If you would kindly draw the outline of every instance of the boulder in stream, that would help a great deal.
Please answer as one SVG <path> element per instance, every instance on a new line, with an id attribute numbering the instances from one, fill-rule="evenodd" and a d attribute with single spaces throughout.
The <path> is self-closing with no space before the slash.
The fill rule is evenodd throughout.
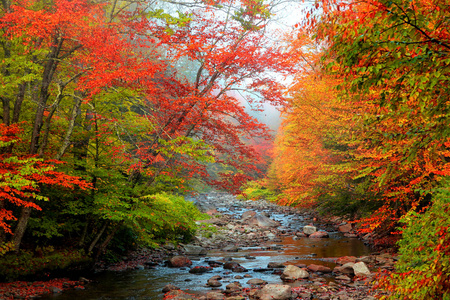
<path id="1" fill-rule="evenodd" d="M 307 225 L 303 227 L 303 233 L 308 236 L 316 232 L 317 230 L 318 229 L 314 226 L 310 225 Z"/>
<path id="2" fill-rule="evenodd" d="M 345 265 L 335 267 L 333 271 L 335 273 L 340 273 L 344 274 L 353 275 L 354 273 L 353 265 L 356 263 L 349 262 L 347 263 L 343 264 Z"/>
<path id="3" fill-rule="evenodd" d="M 194 274 L 202 274 L 207 272 L 213 269 L 211 268 L 213 267 L 207 266 L 197 266 L 195 267 L 190 269 L 189 272 L 189 273 Z"/>
<path id="4" fill-rule="evenodd" d="M 267 284 L 267 281 L 257 278 L 254 278 L 249 280 L 248 279 L 247 284 L 252 285 L 263 285 Z"/>
<path id="5" fill-rule="evenodd" d="M 248 224 L 260 227 L 276 227 L 280 226 L 280 223 L 267 217 L 260 214 L 255 214 L 255 215 L 251 217 L 246 221 Z"/>
<path id="6" fill-rule="evenodd" d="M 309 234 L 309 238 L 328 238 L 329 236 L 329 234 L 325 231 L 317 231 L 315 232 L 310 235 Z"/>
<path id="7" fill-rule="evenodd" d="M 207 282 L 207 286 L 212 287 L 218 287 L 222 286 L 222 283 L 217 280 L 213 279 L 209 279 Z"/>
<path id="8" fill-rule="evenodd" d="M 330 273 L 332 272 L 331 268 L 321 265 L 313 264 L 309 264 L 307 268 L 311 271 L 313 272 Z"/>
<path id="9" fill-rule="evenodd" d="M 368 276 L 372 274 L 364 262 L 357 262 L 359 263 L 355 263 L 352 267 L 354 271 L 355 276 Z"/>
<path id="10" fill-rule="evenodd" d="M 254 211 L 252 211 L 248 210 L 250 211 L 246 211 L 242 214 L 242 218 L 240 219 L 245 220 L 246 220 L 254 216 L 255 214 L 256 216 L 256 212 Z"/>
<path id="11" fill-rule="evenodd" d="M 261 300 L 282 300 L 291 299 L 292 294 L 292 290 L 290 286 L 289 285 L 271 284 L 266 284 L 258 293 L 258 295 Z"/>
<path id="12" fill-rule="evenodd" d="M 175 256 L 171 258 L 170 258 L 168 262 L 169 266 L 172 267 L 176 268 L 187 267 L 192 265 L 192 262 L 188 257 L 184 256 Z"/>
<path id="13" fill-rule="evenodd" d="M 309 277 L 309 273 L 305 270 L 296 266 L 292 265 L 288 265 L 284 270 L 281 276 L 280 276 L 283 281 L 285 281 L 289 282 L 294 281 L 298 279 L 304 279 Z"/>
<path id="14" fill-rule="evenodd" d="M 229 296 L 232 296 L 239 295 L 242 290 L 243 289 L 241 284 L 238 282 L 232 282 L 226 286 L 225 294 Z"/>
<path id="15" fill-rule="evenodd" d="M 341 256 L 343 257 L 339 257 L 336 261 L 337 264 L 343 265 L 349 262 L 355 263 L 357 259 L 355 256 Z"/>
<path id="16" fill-rule="evenodd" d="M 279 262 L 269 262 L 267 267 L 270 268 L 285 268 L 285 265 L 283 263 Z"/>

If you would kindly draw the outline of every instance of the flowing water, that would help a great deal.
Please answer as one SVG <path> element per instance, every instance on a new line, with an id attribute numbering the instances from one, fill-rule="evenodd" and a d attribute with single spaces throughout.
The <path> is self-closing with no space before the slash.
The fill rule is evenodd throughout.
<path id="1" fill-rule="evenodd" d="M 56 300 L 81 299 L 86 300 L 95 299 L 163 299 L 162 288 L 168 284 L 173 284 L 184 290 L 189 289 L 192 293 L 209 291 L 212 289 L 206 286 L 207 279 L 215 275 L 222 276 L 223 289 L 228 283 L 238 281 L 245 287 L 250 287 L 246 282 L 251 278 L 236 279 L 235 276 L 248 274 L 253 278 L 259 278 L 271 283 L 282 283 L 279 275 L 275 275 L 272 271 L 265 271 L 261 272 L 260 268 L 267 268 L 268 262 L 276 262 L 294 264 L 319 264 L 334 268 L 333 258 L 344 256 L 361 256 L 370 254 L 370 250 L 358 239 L 344 237 L 339 233 L 330 231 L 330 238 L 326 239 L 294 238 L 290 236 L 281 237 L 281 241 L 275 242 L 270 241 L 266 243 L 249 247 L 240 248 L 238 252 L 226 252 L 219 250 L 211 250 L 206 257 L 192 258 L 193 262 L 192 267 L 199 266 L 207 266 L 207 260 L 224 262 L 229 257 L 250 271 L 243 273 L 234 273 L 219 267 L 215 268 L 209 272 L 201 274 L 190 274 L 188 268 L 182 269 L 159 266 L 153 269 L 112 272 L 108 271 L 97 274 L 88 274 L 84 276 L 95 281 L 87 286 L 85 290 L 74 290 L 66 291 L 60 294 L 48 295 L 41 299 Z M 305 225 L 304 221 L 301 216 L 286 215 L 281 213 L 272 213 L 271 218 L 280 221 L 284 228 L 298 229 Z M 222 207 L 218 211 L 235 215 L 240 215 L 245 209 L 241 207 L 234 207 L 231 212 L 228 208 Z M 251 256 L 256 259 L 247 259 L 246 257 Z"/>

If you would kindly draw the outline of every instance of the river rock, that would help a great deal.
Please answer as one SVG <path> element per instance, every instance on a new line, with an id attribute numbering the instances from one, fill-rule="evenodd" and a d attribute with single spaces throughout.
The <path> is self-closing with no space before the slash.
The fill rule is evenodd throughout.
<path id="1" fill-rule="evenodd" d="M 254 211 L 245 211 L 242 215 L 241 219 L 244 220 L 246 220 L 256 215 L 256 212 Z"/>
<path id="2" fill-rule="evenodd" d="M 184 245 L 183 247 L 186 255 L 197 256 L 207 255 L 207 250 L 201 246 L 188 244 L 189 245 Z"/>
<path id="3" fill-rule="evenodd" d="M 333 272 L 338 273 L 353 275 L 354 273 L 353 265 L 356 263 L 349 262 L 341 266 L 338 266 L 334 268 Z"/>
<path id="4" fill-rule="evenodd" d="M 330 273 L 332 272 L 331 268 L 321 265 L 313 264 L 311 264 L 307 267 L 310 271 L 315 272 Z"/>
<path id="5" fill-rule="evenodd" d="M 275 236 L 277 235 L 271 232 L 268 232 L 265 234 L 266 236 L 269 240 L 273 240 L 276 239 L 277 236 Z"/>
<path id="6" fill-rule="evenodd" d="M 351 278 L 345 275 L 338 275 L 340 276 L 336 276 L 335 279 L 337 280 L 346 281 L 350 282 L 351 280 Z"/>
<path id="7" fill-rule="evenodd" d="M 251 279 L 247 281 L 247 284 L 252 285 L 263 285 L 267 284 L 267 281 L 261 280 L 263 279 L 255 278 L 253 279 Z"/>
<path id="8" fill-rule="evenodd" d="M 355 262 L 363 262 L 367 264 L 371 264 L 374 263 L 374 259 L 370 256 L 361 256 L 363 257 L 358 257 Z"/>
<path id="9" fill-rule="evenodd" d="M 247 271 L 249 270 L 244 267 L 240 265 L 236 266 L 231 269 L 233 272 L 249 272 Z"/>
<path id="10" fill-rule="evenodd" d="M 271 284 L 267 284 L 257 293 L 260 299 L 263 300 L 283 300 L 290 299 L 292 295 L 292 290 L 290 286 L 289 285 Z"/>
<path id="11" fill-rule="evenodd" d="M 223 262 L 216 261 L 210 260 L 206 261 L 206 262 L 209 266 L 214 267 L 212 268 L 218 267 L 223 265 Z"/>
<path id="12" fill-rule="evenodd" d="M 163 293 L 166 293 L 173 290 L 180 290 L 180 288 L 172 284 L 168 284 L 164 286 L 162 290 Z"/>
<path id="13" fill-rule="evenodd" d="M 288 265 L 283 271 L 282 275 L 280 276 L 283 281 L 285 281 L 289 282 L 294 281 L 298 279 L 302 279 L 307 278 L 309 277 L 309 273 L 306 271 L 305 270 L 293 265 Z"/>
<path id="14" fill-rule="evenodd" d="M 195 296 L 192 295 L 184 292 L 180 290 L 172 290 L 170 291 L 164 295 L 165 300 L 166 299 L 177 300 L 190 300 L 195 299 Z"/>
<path id="15" fill-rule="evenodd" d="M 307 225 L 303 227 L 303 233 L 308 236 L 316 232 L 317 230 L 318 229 L 314 226 L 310 225 Z"/>
<path id="16" fill-rule="evenodd" d="M 229 296 L 237 295 L 242 291 L 242 287 L 240 283 L 238 282 L 232 282 L 226 286 L 226 290 L 223 292 Z"/>
<path id="17" fill-rule="evenodd" d="M 207 286 L 214 287 L 218 287 L 222 286 L 222 283 L 217 280 L 213 279 L 209 279 L 207 282 Z"/>
<path id="18" fill-rule="evenodd" d="M 277 221 L 275 221 L 265 216 L 258 214 L 256 214 L 248 219 L 246 222 L 251 225 L 261 227 L 277 227 L 281 224 Z"/>
<path id="19" fill-rule="evenodd" d="M 189 273 L 194 274 L 202 274 L 207 272 L 213 269 L 211 268 L 213 267 L 207 266 L 197 266 L 195 267 L 190 269 L 189 272 Z"/>
<path id="20" fill-rule="evenodd" d="M 309 234 L 309 238 L 328 238 L 329 236 L 329 234 L 325 231 L 317 231 L 315 232 L 310 235 Z"/>
<path id="21" fill-rule="evenodd" d="M 354 271 L 355 276 L 368 276 L 372 274 L 364 262 L 357 262 L 359 263 L 355 263 L 352 267 Z"/>
<path id="22" fill-rule="evenodd" d="M 269 262 L 267 268 L 285 268 L 285 265 L 283 263 L 277 262 Z"/>
<path id="23" fill-rule="evenodd" d="M 230 270 L 238 266 L 240 266 L 240 264 L 236 262 L 232 261 L 228 261 L 224 263 L 223 268 L 226 269 L 230 269 Z"/>
<path id="24" fill-rule="evenodd" d="M 206 299 L 209 300 L 225 300 L 226 298 L 222 293 L 214 291 L 210 292 L 209 291 L 206 295 Z"/>
<path id="25" fill-rule="evenodd" d="M 343 265 L 349 262 L 355 263 L 357 259 L 355 256 L 342 256 L 344 257 L 339 257 L 336 261 L 337 264 Z"/>
<path id="26" fill-rule="evenodd" d="M 168 262 L 170 267 L 180 268 L 183 267 L 187 267 L 192 265 L 192 262 L 188 257 L 184 256 L 175 256 L 171 258 L 170 258 Z"/>
<path id="27" fill-rule="evenodd" d="M 338 227 L 338 231 L 342 233 L 347 233 L 351 231 L 352 229 L 352 225 L 350 224 L 346 224 L 342 225 Z"/>
<path id="28" fill-rule="evenodd" d="M 239 250 L 239 248 L 235 245 L 229 245 L 225 246 L 222 250 L 226 252 L 238 252 Z"/>

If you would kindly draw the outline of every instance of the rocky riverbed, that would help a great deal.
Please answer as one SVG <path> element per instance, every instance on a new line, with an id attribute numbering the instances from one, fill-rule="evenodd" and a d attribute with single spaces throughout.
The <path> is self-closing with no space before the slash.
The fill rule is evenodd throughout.
<path id="1" fill-rule="evenodd" d="M 117 277 L 102 288 L 101 283 L 73 282 L 76 288 L 66 292 L 64 286 L 51 289 L 42 299 L 162 299 L 201 299 L 205 300 L 270 299 L 374 299 L 384 292 L 372 288 L 380 272 L 392 270 L 396 259 L 394 254 L 374 252 L 364 245 L 370 243 L 369 236 L 358 236 L 351 225 L 338 218 L 324 218 L 309 212 L 287 207 L 281 207 L 263 200 L 253 201 L 242 201 L 227 193 L 210 193 L 200 195 L 192 199 L 200 209 L 210 215 L 210 219 L 199 222 L 200 231 L 191 243 L 175 245 L 170 242 L 155 250 L 144 249 L 131 253 L 118 264 L 110 265 L 99 263 L 96 270 L 100 273 L 125 274 L 129 279 Z M 15 292 L 9 286 L 7 299 L 13 299 Z M 125 284 L 117 281 L 128 280 Z M 93 278 L 101 282 L 103 279 Z"/>
<path id="2" fill-rule="evenodd" d="M 362 239 L 353 230 L 352 225 L 336 218 L 326 220 L 309 213 L 288 207 L 281 207 L 265 201 L 239 201 L 230 195 L 217 193 L 208 195 L 201 195 L 194 200 L 201 209 L 214 217 L 199 224 L 211 224 L 217 231 L 210 235 L 199 233 L 194 243 L 172 250 L 177 250 L 168 261 L 169 267 L 182 268 L 190 268 L 189 272 L 195 274 L 208 272 L 212 275 L 205 283 L 211 290 L 193 294 L 169 283 L 164 289 L 166 299 L 226 299 L 230 300 L 241 299 L 340 299 L 374 299 L 383 293 L 372 288 L 381 270 L 392 270 L 396 258 L 392 254 L 375 252 L 360 256 L 322 257 L 313 263 L 299 263 L 289 258 L 284 263 L 274 259 L 272 263 L 262 262 L 258 267 L 251 270 L 246 269 L 239 261 L 242 255 L 237 254 L 242 250 L 263 245 L 283 248 L 285 239 L 301 240 L 326 247 L 339 247 L 339 244 L 328 242 L 340 236 L 352 239 Z M 192 266 L 191 257 L 212 253 L 216 250 L 235 253 L 219 261 L 204 260 L 204 266 Z M 265 280 L 267 276 L 257 277 L 261 273 L 271 274 L 272 283 Z M 258 266 L 258 258 L 245 253 L 244 258 L 248 260 L 255 259 Z M 308 255 L 317 256 L 314 251 Z"/>

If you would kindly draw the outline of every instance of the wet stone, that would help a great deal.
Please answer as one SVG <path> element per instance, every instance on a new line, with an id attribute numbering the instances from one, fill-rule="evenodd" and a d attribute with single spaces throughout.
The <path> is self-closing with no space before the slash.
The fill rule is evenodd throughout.
<path id="1" fill-rule="evenodd" d="M 271 268 L 283 268 L 286 266 L 282 263 L 276 262 L 269 262 L 268 266 L 266 267 Z"/>
<path id="2" fill-rule="evenodd" d="M 247 284 L 252 285 L 262 285 L 267 284 L 267 281 L 257 278 L 253 278 L 255 279 L 249 279 L 251 280 L 247 281 Z"/>

